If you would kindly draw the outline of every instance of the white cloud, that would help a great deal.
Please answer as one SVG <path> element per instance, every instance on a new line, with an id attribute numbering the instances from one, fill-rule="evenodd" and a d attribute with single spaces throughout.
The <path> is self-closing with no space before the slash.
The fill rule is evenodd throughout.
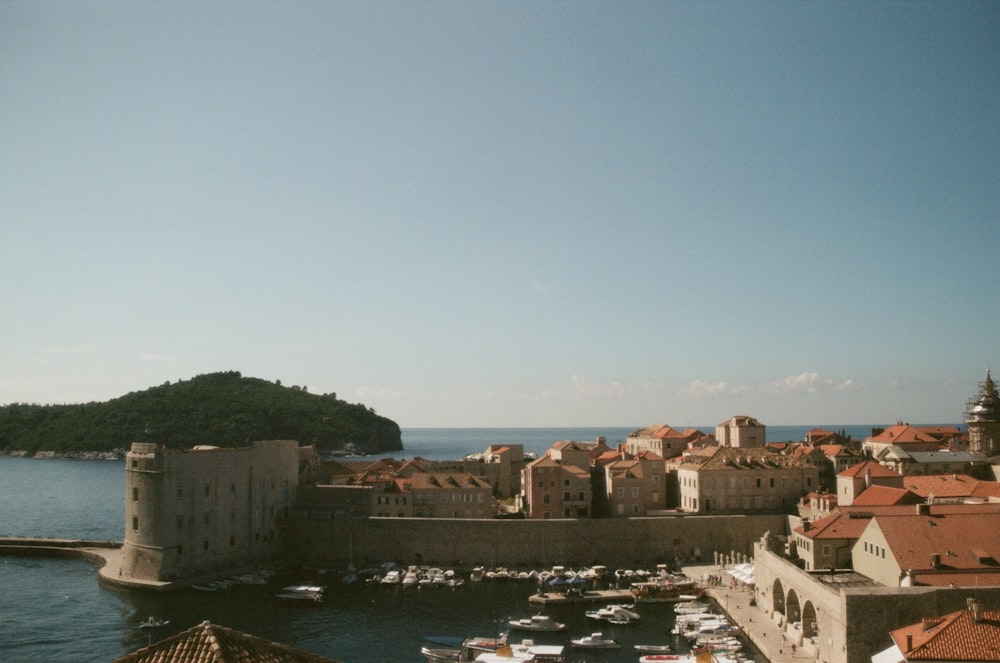
<path id="1" fill-rule="evenodd" d="M 682 394 L 693 398 L 706 399 L 717 398 L 738 395 L 746 392 L 750 389 L 745 386 L 733 385 L 725 381 L 721 381 L 712 383 L 702 380 L 695 380 L 686 387 L 681 390 Z"/>
<path id="2" fill-rule="evenodd" d="M 797 375 L 789 376 L 763 386 L 763 393 L 782 394 L 810 394 L 837 392 L 857 391 L 859 387 L 851 378 L 837 382 L 831 379 L 822 377 L 818 372 L 804 372 Z"/>

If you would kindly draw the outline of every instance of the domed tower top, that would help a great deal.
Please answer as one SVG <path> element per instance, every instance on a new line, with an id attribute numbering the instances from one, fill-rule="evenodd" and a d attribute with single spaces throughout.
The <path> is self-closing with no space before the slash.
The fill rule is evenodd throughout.
<path id="1" fill-rule="evenodd" d="M 965 413 L 965 423 L 992 422 L 1000 422 L 1000 399 L 994 382 L 991 378 L 989 369 L 987 369 L 985 379 L 979 384 L 979 394 L 968 401 Z"/>

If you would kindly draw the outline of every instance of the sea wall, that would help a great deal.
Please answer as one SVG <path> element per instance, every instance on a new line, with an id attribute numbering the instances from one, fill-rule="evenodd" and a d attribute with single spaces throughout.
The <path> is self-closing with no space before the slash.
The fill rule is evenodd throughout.
<path id="1" fill-rule="evenodd" d="M 389 561 L 405 564 L 433 564 L 466 568 L 476 565 L 543 568 L 556 564 L 577 565 L 602 564 L 614 567 L 646 566 L 677 561 L 714 562 L 714 553 L 741 553 L 751 556 L 754 542 L 766 531 L 784 532 L 786 521 L 785 515 L 675 516 L 653 518 L 514 520 L 494 519 L 350 518 L 326 512 L 293 512 L 282 538 L 289 545 L 284 554 L 291 564 L 337 567 L 351 561 L 359 565 Z"/>

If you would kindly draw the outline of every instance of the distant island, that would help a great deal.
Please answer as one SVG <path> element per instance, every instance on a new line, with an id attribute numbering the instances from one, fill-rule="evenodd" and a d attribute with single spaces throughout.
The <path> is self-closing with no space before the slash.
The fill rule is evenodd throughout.
<path id="1" fill-rule="evenodd" d="M 283 387 L 280 383 L 245 377 L 235 370 L 201 375 L 122 396 L 108 401 L 66 405 L 12 404 L 0 407 L 0 453 L 11 455 L 97 458 L 122 457 L 133 442 L 154 442 L 176 450 L 203 444 L 225 447 L 244 447 L 257 440 L 294 439 L 302 445 L 313 445 L 323 454 L 371 454 L 402 450 L 400 426 L 363 405 L 347 403 L 330 394 L 317 395 L 300 386 Z"/>

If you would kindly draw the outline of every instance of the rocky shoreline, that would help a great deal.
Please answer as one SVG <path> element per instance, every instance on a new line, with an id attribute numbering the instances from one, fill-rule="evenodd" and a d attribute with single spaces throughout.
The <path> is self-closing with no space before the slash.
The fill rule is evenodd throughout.
<path id="1" fill-rule="evenodd" d="M 68 452 L 46 451 L 8 450 L 0 451 L 0 456 L 24 458 L 49 459 L 99 460 L 121 460 L 125 458 L 127 450 L 121 449 L 107 451 L 72 451 Z"/>

